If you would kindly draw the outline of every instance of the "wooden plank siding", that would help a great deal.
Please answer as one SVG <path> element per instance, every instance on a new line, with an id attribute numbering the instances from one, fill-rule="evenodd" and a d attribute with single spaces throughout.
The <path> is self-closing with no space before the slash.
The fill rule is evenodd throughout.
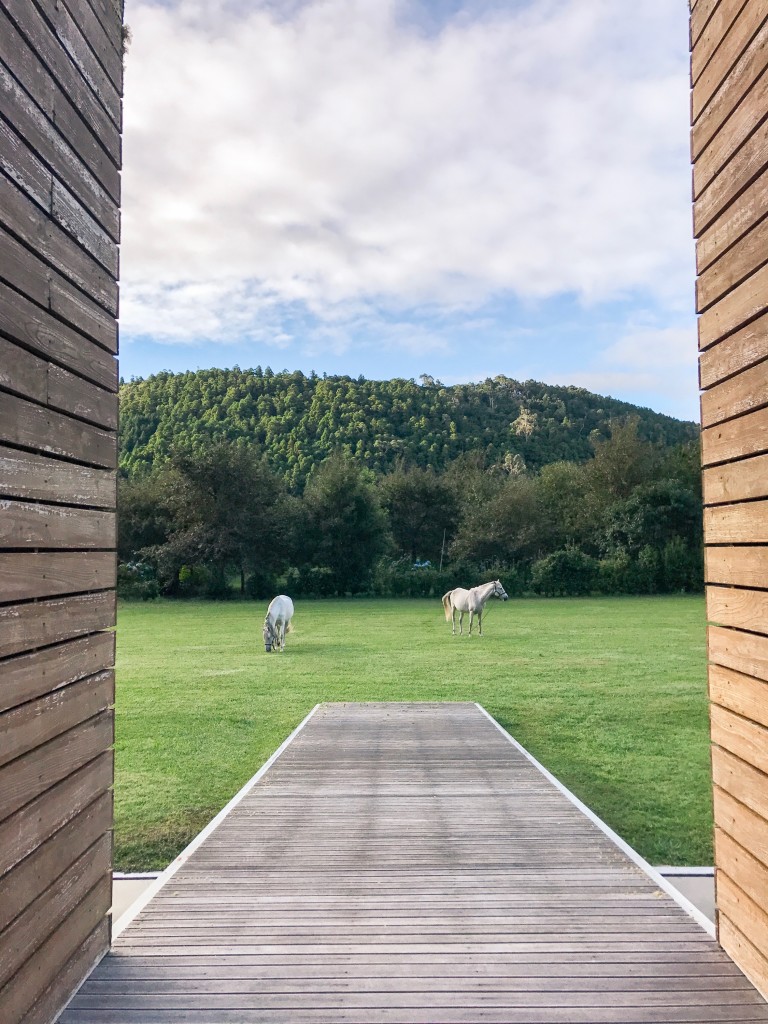
<path id="1" fill-rule="evenodd" d="M 111 900 L 115 585 L 116 581 L 117 321 L 120 212 L 122 45 L 122 4 L 114 0 L 0 0 L 0 513 L 0 1016 L 4 1024 L 49 1024 L 109 944 Z"/>
<path id="2" fill-rule="evenodd" d="M 703 927 L 639 861 L 534 763 L 476 704 L 367 703 L 322 705 L 225 812 L 182 856 L 63 1013 L 60 1024 L 238 1024 L 354 1021 L 360 1024 L 599 1024 L 768 1021 L 768 1006 Z M 744 857 L 740 876 L 755 907 L 746 941 L 755 942 L 764 920 L 755 893 L 763 878 L 753 859 Z"/>
<path id="3" fill-rule="evenodd" d="M 721 943 L 764 995 L 768 993 L 768 535 L 768 10 L 761 0 L 698 0 L 691 10 L 692 136 L 694 219 L 697 252 L 702 438 L 712 755 L 716 838 L 715 848 L 718 933 Z"/>

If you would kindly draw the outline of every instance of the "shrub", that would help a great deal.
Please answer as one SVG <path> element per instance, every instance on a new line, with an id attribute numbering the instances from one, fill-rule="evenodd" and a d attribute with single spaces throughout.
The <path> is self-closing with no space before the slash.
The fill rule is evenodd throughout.
<path id="1" fill-rule="evenodd" d="M 119 563 L 117 573 L 117 593 L 120 598 L 130 599 L 152 600 L 158 597 L 160 590 L 155 570 L 149 563 L 139 561 L 135 562 Z"/>
<path id="2" fill-rule="evenodd" d="M 598 563 L 595 559 L 576 548 L 568 548 L 548 555 L 533 564 L 531 576 L 531 586 L 535 592 L 549 596 L 578 596 L 589 594 L 594 588 L 598 573 Z"/>

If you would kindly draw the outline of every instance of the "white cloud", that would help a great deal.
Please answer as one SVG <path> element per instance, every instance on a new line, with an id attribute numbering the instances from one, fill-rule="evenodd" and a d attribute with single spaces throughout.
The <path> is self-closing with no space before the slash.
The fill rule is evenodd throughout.
<path id="1" fill-rule="evenodd" d="M 538 0 L 489 10 L 471 5 L 431 33 L 420 27 L 408 0 L 332 0 L 227 2 L 126 0 L 126 17 L 134 36 L 126 64 L 122 330 L 174 341 L 198 338 L 291 337 L 283 322 L 283 304 L 298 305 L 329 327 L 337 346 L 358 317 L 368 320 L 379 309 L 398 315 L 423 303 L 434 309 L 469 309 L 503 293 L 537 301 L 568 292 L 588 304 L 639 292 L 669 307 L 690 301 L 692 279 L 687 144 L 686 5 L 653 0 L 629 8 L 615 0 Z"/>

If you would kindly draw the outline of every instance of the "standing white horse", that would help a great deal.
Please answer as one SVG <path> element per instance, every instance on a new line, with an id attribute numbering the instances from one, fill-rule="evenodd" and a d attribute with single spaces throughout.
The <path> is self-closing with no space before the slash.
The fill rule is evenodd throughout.
<path id="1" fill-rule="evenodd" d="M 291 598 L 285 595 L 279 595 L 270 602 L 263 626 L 263 635 L 266 652 L 270 652 L 274 648 L 282 652 L 285 646 L 285 634 L 292 630 L 290 625 L 294 612 L 294 606 Z"/>
<path id="2" fill-rule="evenodd" d="M 496 580 L 470 589 L 458 588 L 448 592 L 442 598 L 446 621 L 452 621 L 452 635 L 456 635 L 455 622 L 455 612 L 459 611 L 459 634 L 463 635 L 463 618 L 465 613 L 469 611 L 469 636 L 472 632 L 473 616 L 477 615 L 480 636 L 482 636 L 482 615 L 485 604 L 492 596 L 505 601 L 509 599 L 500 582 Z"/>

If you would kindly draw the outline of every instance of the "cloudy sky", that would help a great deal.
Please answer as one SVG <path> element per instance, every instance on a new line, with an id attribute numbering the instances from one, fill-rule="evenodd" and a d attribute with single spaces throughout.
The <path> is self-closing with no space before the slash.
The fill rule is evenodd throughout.
<path id="1" fill-rule="evenodd" d="M 678 0 L 394 0 L 125 0 L 132 40 L 126 64 L 120 372 L 126 377 L 209 366 L 264 366 L 379 378 L 431 374 L 449 384 L 499 375 L 586 387 L 684 418 L 698 419 L 688 136 L 687 2 Z"/>

